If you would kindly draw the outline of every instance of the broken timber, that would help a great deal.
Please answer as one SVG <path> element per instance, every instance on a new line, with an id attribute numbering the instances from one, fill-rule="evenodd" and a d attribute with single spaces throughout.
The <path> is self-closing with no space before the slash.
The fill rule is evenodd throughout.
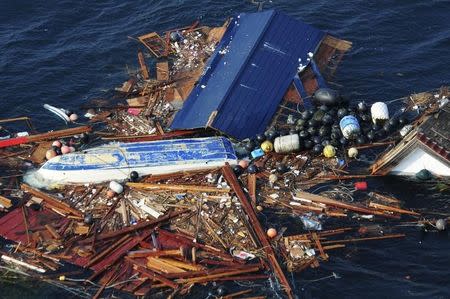
<path id="1" fill-rule="evenodd" d="M 260 223 L 257 218 L 256 214 L 248 200 L 245 194 L 240 185 L 238 180 L 229 164 L 227 164 L 222 168 L 222 172 L 224 177 L 230 185 L 233 190 L 240 201 L 244 210 L 249 218 L 249 219 L 258 238 L 262 245 L 268 259 L 271 267 L 275 273 L 288 297 L 289 298 L 294 298 L 293 295 L 292 290 L 286 277 L 278 262 L 273 249 Z"/>

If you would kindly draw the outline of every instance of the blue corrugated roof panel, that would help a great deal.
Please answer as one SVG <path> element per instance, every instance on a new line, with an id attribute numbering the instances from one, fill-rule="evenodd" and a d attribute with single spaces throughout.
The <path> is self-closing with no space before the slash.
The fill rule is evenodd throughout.
<path id="1" fill-rule="evenodd" d="M 262 133 L 272 118 L 282 98 L 296 74 L 300 63 L 306 64 L 309 52 L 315 52 L 326 33 L 278 12 L 271 10 L 265 12 L 242 14 L 233 19 L 205 68 L 204 73 L 184 104 L 183 108 L 177 113 L 171 126 L 172 129 L 185 129 L 207 127 L 211 127 L 238 139 L 242 139 Z"/>

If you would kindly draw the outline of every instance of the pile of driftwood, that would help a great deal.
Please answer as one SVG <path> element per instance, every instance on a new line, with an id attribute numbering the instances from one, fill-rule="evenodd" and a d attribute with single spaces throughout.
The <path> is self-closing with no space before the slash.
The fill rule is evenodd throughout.
<path id="1" fill-rule="evenodd" d="M 188 294 L 194 286 L 211 287 L 211 283 L 230 281 L 249 281 L 275 279 L 289 299 L 295 296 L 283 269 L 290 271 L 304 271 L 330 259 L 329 251 L 343 248 L 355 242 L 405 237 L 401 232 L 386 234 L 372 224 L 389 219 L 395 224 L 405 218 L 411 223 L 434 223 L 433 219 L 425 220 L 420 213 L 403 208 L 401 201 L 381 192 L 368 192 L 367 179 L 372 177 L 368 172 L 355 174 L 348 167 L 354 160 L 345 155 L 340 159 L 331 159 L 305 151 L 285 154 L 267 153 L 251 161 L 257 168 L 250 171 L 247 160 L 238 167 L 226 166 L 205 170 L 135 178 L 122 183 L 123 190 L 114 193 L 107 183 L 59 186 L 50 191 L 30 186 L 20 179 L 31 163 L 38 166 L 44 162 L 46 153 L 55 140 L 73 146 L 77 150 L 82 150 L 91 144 L 106 140 L 127 142 L 157 140 L 210 135 L 206 130 L 167 131 L 167 126 L 179 101 L 190 92 L 226 26 L 215 28 L 193 26 L 172 30 L 163 34 L 151 33 L 137 38 L 159 60 L 153 73 L 146 64 L 143 52 L 138 53 L 139 71 L 118 89 L 118 95 L 111 100 L 96 100 L 87 105 L 87 125 L 44 133 L 36 133 L 27 118 L 4 120 L 9 121 L 25 120 L 30 126 L 29 135 L 0 140 L 1 198 L 0 234 L 3 240 L 1 259 L 10 269 L 18 267 L 34 277 L 74 290 L 74 282 L 78 288 L 77 295 L 99 297 L 113 289 L 141 296 L 161 293 L 171 297 Z M 304 225 L 300 228 L 268 226 L 264 216 L 275 214 L 279 217 L 296 217 Z M 231 294 L 219 294 L 224 298 L 242 298 L 253 292 L 255 296 L 265 297 L 261 289 L 247 289 Z M 358 150 L 371 150 L 397 142 L 389 137 L 382 142 L 358 146 Z M 335 220 L 329 228 L 323 219 L 343 220 L 340 227 Z M 118 99 L 127 99 L 117 105 Z"/>

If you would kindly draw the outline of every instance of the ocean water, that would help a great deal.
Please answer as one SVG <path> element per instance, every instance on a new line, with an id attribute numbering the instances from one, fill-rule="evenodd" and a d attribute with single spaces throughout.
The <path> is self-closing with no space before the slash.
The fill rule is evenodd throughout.
<path id="1" fill-rule="evenodd" d="M 82 114 L 78 107 L 89 99 L 100 98 L 127 79 L 127 70 L 137 68 L 136 52 L 141 46 L 132 38 L 148 32 L 184 26 L 198 19 L 204 24 L 216 26 L 235 13 L 256 11 L 257 7 L 249 1 L 176 0 L 96 1 L 31 1 L 0 1 L 0 118 L 30 115 L 39 131 L 62 128 L 62 123 L 41 107 L 44 103 L 67 108 Z M 353 47 L 340 66 L 333 82 L 353 100 L 387 101 L 415 92 L 425 91 L 450 84 L 450 1 L 327 1 L 323 0 L 309 1 L 273 0 L 264 2 L 263 9 L 275 8 L 339 37 L 352 41 Z M 298 298 L 450 298 L 450 242 L 448 234 L 422 233 L 412 227 L 406 239 L 355 244 L 344 250 L 330 253 L 331 259 L 316 270 L 311 270 L 291 276 Z M 448 195 L 437 194 L 418 183 L 388 178 L 368 183 L 386 192 L 390 192 L 406 202 L 406 206 L 417 208 L 438 208 L 447 213 L 450 201 Z M 72 296 L 47 285 L 24 283 L 7 283 L 0 280 L 0 298 L 51 298 Z M 263 281 L 259 290 L 271 298 L 276 298 L 282 293 Z M 292 225 L 292 218 L 275 224 L 279 227 Z M 193 293 L 192 298 L 204 298 L 208 295 L 203 292 Z M 334 271 L 340 278 L 318 279 L 331 275 Z"/>

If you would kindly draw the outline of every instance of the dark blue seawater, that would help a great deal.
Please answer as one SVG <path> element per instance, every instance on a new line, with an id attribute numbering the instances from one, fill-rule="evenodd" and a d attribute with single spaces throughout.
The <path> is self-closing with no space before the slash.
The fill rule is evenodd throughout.
<path id="1" fill-rule="evenodd" d="M 248 1 L 231 0 L 227 1 L 209 0 L 186 1 L 182 0 L 150 1 L 12 1 L 2 0 L 0 6 L 0 118 L 29 115 L 40 131 L 62 127 L 61 121 L 51 116 L 41 105 L 46 103 L 75 110 L 89 99 L 101 97 L 127 79 L 127 68 L 136 68 L 138 43 L 131 38 L 154 30 L 163 30 L 186 25 L 199 18 L 202 23 L 210 25 L 221 24 L 228 16 L 240 12 L 256 10 L 256 6 Z M 264 4 L 264 8 L 275 8 L 340 37 L 353 42 L 353 48 L 339 68 L 334 82 L 342 86 L 342 91 L 356 101 L 360 99 L 387 101 L 414 92 L 425 91 L 450 83 L 450 1 L 328 1 L 322 0 L 308 1 L 274 0 Z M 450 243 L 448 234 L 423 234 L 411 228 L 406 239 L 353 245 L 344 250 L 330 253 L 331 259 L 316 270 L 309 270 L 291 277 L 299 298 L 450 298 Z M 373 184 L 407 202 L 406 206 L 424 208 L 438 208 L 445 213 L 449 211 L 449 197 L 429 192 L 419 184 L 387 178 Z M 0 277 L 0 298 L 51 298 L 71 295 L 42 284 L 4 283 Z M 282 292 L 272 290 L 270 284 L 262 282 L 260 290 L 269 297 L 276 297 Z M 342 278 L 312 281 L 330 274 L 336 272 Z M 207 293 L 193 293 L 192 298 L 205 298 Z M 292 225 L 289 219 L 275 225 Z"/>

